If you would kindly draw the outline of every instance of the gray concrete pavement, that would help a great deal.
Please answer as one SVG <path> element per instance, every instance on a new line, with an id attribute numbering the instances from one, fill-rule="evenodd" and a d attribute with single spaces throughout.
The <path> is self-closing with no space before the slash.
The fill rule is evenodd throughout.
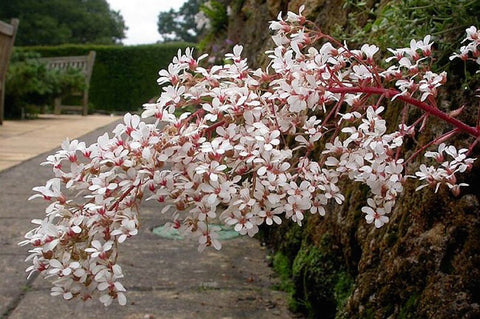
<path id="1" fill-rule="evenodd" d="M 160 238 L 150 230 L 163 222 L 159 207 L 153 204 L 145 204 L 141 212 L 141 232 L 122 245 L 122 253 L 119 261 L 127 277 L 122 281 L 127 289 L 128 304 L 123 307 L 116 305 L 106 308 L 98 302 L 89 307 L 50 296 L 48 282 L 40 277 L 30 281 L 26 280 L 25 266 L 26 248 L 16 244 L 23 239 L 23 234 L 31 228 L 30 219 L 43 218 L 45 205 L 42 201 L 27 201 L 33 187 L 43 184 L 50 176 L 50 168 L 39 166 L 49 152 L 39 155 L 0 172 L 0 283 L 0 314 L 4 318 L 96 318 L 294 318 L 286 308 L 286 294 L 271 289 L 277 280 L 266 262 L 266 250 L 257 240 L 243 237 L 225 241 L 223 249 L 218 252 L 212 249 L 198 254 L 196 244 L 189 240 L 171 240 Z M 98 129 L 81 138 L 91 144 L 101 132 L 114 128 L 114 123 L 105 128 Z M 61 141 L 72 125 L 66 124 L 63 131 L 57 127 L 57 135 Z M 0 135 L 0 146 L 6 139 Z"/>

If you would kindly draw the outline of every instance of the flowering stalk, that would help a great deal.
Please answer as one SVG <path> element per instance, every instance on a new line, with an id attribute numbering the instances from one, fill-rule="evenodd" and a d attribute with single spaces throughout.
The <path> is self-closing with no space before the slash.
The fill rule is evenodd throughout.
<path id="1" fill-rule="evenodd" d="M 200 251 L 209 246 L 221 249 L 217 223 L 228 225 L 242 235 L 254 236 L 262 224 L 280 224 L 284 218 L 302 225 L 306 214 L 326 215 L 328 203 L 342 204 L 345 199 L 338 182 L 345 179 L 367 185 L 371 192 L 362 209 L 367 223 L 379 228 L 386 224 L 406 181 L 403 140 L 420 133 L 428 113 L 453 126 L 453 131 L 419 146 L 415 154 L 423 153 L 430 145 L 439 144 L 438 150 L 425 152 L 425 157 L 436 162 L 437 166 L 422 164 L 414 176 L 425 183 L 417 188 L 432 186 L 436 191 L 444 184 L 457 196 L 466 183 L 457 183 L 456 174 L 470 170 L 475 160 L 467 157 L 468 150 L 445 145 L 444 140 L 461 130 L 473 137 L 472 149 L 480 135 L 478 126 L 472 127 L 439 110 L 436 104 L 437 90 L 446 80 L 446 73 L 437 74 L 430 71 L 431 44 L 429 35 L 420 41 L 412 40 L 409 48 L 389 49 L 394 55 L 386 60 L 393 64 L 383 71 L 374 60 L 377 46 L 366 44 L 359 50 L 352 50 L 336 41 L 326 42 L 318 48 L 313 47 L 316 41 L 332 39 L 318 31 L 307 27 L 310 23 L 300 14 L 288 11 L 285 21 L 280 17 L 270 25 L 276 47 L 267 53 L 270 63 L 267 70 L 251 70 L 242 55 L 242 46 L 237 46 L 225 57 L 228 63 L 207 68 L 200 66 L 204 55 L 195 60 L 191 50 L 178 54 L 166 70 L 160 71 L 159 84 L 165 85 L 158 102 L 144 105 L 143 118 L 153 117 L 156 123 L 148 124 L 137 115 L 127 114 L 111 134 L 106 133 L 90 146 L 76 140 L 63 142 L 61 151 L 47 157 L 43 164 L 52 166 L 54 175 L 44 186 L 35 187 L 36 196 L 49 202 L 45 219 L 32 221 L 38 226 L 26 234 L 23 245 L 31 245 L 28 272 L 40 272 L 53 279 L 52 295 L 60 295 L 67 299 L 98 299 L 107 306 L 115 300 L 126 305 L 125 289 L 120 281 L 124 274 L 117 260 L 119 244 L 138 233 L 138 206 L 143 197 L 164 204 L 161 213 L 171 216 L 171 226 L 183 234 L 197 237 Z M 381 117 L 386 104 L 395 99 L 427 112 L 417 118 L 409 115 L 404 106 L 398 130 L 387 131 L 386 120 Z M 466 59 L 478 49 L 480 33 L 471 28 L 467 30 L 469 44 L 460 57 Z M 178 116 L 174 111 L 193 106 L 198 109 L 191 114 L 185 112 Z"/>
<path id="2" fill-rule="evenodd" d="M 480 137 L 480 126 L 472 127 L 457 119 L 426 103 L 413 98 L 408 96 L 401 95 L 402 92 L 394 89 L 390 89 L 373 87 L 343 87 L 339 88 L 331 88 L 329 91 L 333 93 L 362 93 L 379 95 L 383 95 L 388 98 L 396 98 L 408 104 L 415 106 L 432 115 L 442 120 L 464 132 L 471 135 L 476 137 Z"/>

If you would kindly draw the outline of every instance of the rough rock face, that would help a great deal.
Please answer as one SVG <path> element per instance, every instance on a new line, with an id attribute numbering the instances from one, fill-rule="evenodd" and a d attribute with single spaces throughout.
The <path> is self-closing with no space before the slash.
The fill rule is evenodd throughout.
<path id="1" fill-rule="evenodd" d="M 471 185 L 458 199 L 442 189 L 437 195 L 428 189 L 415 193 L 415 183 L 407 183 L 404 195 L 398 201 L 389 224 L 378 230 L 365 222 L 360 209 L 364 204 L 369 189 L 350 183 L 345 185 L 346 202 L 341 206 L 332 205 L 326 217 L 310 216 L 303 228 L 287 223 L 275 229 L 268 228 L 264 232 L 265 239 L 277 254 L 285 257 L 288 276 L 292 278 L 292 307 L 315 318 L 479 318 L 480 312 L 480 161 L 477 161 L 473 170 L 462 177 Z M 237 43 L 243 43 L 250 64 L 258 66 L 265 63 L 260 54 L 271 47 L 267 26 L 269 21 L 275 18 L 279 11 L 297 11 L 301 3 L 306 4 L 306 15 L 327 33 L 334 24 L 343 24 L 347 16 L 341 0 L 264 0 L 237 0 L 231 4 L 233 10 L 229 20 L 228 38 Z M 394 110 L 387 110 L 386 119 L 398 116 Z"/>
<path id="2" fill-rule="evenodd" d="M 251 64 L 256 66 L 265 65 L 266 60 L 263 52 L 272 48 L 273 44 L 268 31 L 269 21 L 275 20 L 280 12 L 286 13 L 288 11 L 298 12 L 299 7 L 303 4 L 305 5 L 305 14 L 320 27 L 327 32 L 331 31 L 334 26 L 344 24 L 346 17 L 346 12 L 342 9 L 344 2 L 343 0 L 295 0 L 291 1 L 285 0 L 237 0 L 231 2 L 230 6 L 232 10 L 229 21 L 227 37 L 235 43 L 239 43 L 244 45 L 244 52 Z"/>

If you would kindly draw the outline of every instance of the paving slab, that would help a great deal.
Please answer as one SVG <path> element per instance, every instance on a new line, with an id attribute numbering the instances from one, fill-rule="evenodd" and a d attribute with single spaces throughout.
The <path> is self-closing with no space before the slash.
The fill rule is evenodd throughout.
<path id="1" fill-rule="evenodd" d="M 15 247 L 18 243 L 24 239 L 24 234 L 36 225 L 31 224 L 31 218 L 2 218 L 0 225 L 0 247 L 5 247 L 10 246 Z"/>
<path id="2" fill-rule="evenodd" d="M 38 319 L 65 318 L 72 318 L 87 319 L 91 318 L 146 319 L 193 319 L 268 319 L 272 318 L 281 319 L 291 318 L 290 314 L 282 309 L 283 296 L 277 292 L 267 295 L 261 295 L 266 291 L 255 291 L 256 296 L 250 291 L 238 290 L 204 289 L 185 291 L 168 290 L 136 291 L 130 292 L 128 305 L 124 307 L 113 305 L 109 308 L 93 306 L 76 307 L 69 303 L 62 302 L 59 298 L 51 298 L 46 291 L 29 291 L 20 305 L 14 310 L 9 318 L 13 319 L 34 318 Z"/>
<path id="3" fill-rule="evenodd" d="M 12 249 L 4 250 L 4 247 L 1 247 L 0 258 L 0 280 L 2 284 L 0 286 L 0 316 L 6 312 L 15 299 L 23 293 L 28 286 L 28 282 L 26 278 L 27 275 L 25 271 L 25 259 L 26 255 L 19 249 L 14 250 Z"/>

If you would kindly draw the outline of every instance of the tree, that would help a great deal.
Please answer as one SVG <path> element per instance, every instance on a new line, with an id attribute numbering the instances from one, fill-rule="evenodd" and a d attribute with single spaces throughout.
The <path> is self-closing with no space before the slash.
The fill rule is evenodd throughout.
<path id="1" fill-rule="evenodd" d="M 198 27 L 194 17 L 199 13 L 201 4 L 205 2 L 204 0 L 187 0 L 178 11 L 172 9 L 168 11 L 159 13 L 157 27 L 158 25 L 158 31 L 162 36 L 165 41 L 174 41 L 197 42 L 200 34 L 204 26 Z"/>
<path id="2" fill-rule="evenodd" d="M 0 1 L 0 19 L 5 20 L 15 17 L 22 21 L 16 39 L 16 45 L 54 45 L 66 43 L 88 43 L 111 44 L 120 42 L 125 36 L 126 27 L 123 18 L 119 12 L 111 10 L 106 0 L 52 0 L 46 1 L 26 0 Z"/>

